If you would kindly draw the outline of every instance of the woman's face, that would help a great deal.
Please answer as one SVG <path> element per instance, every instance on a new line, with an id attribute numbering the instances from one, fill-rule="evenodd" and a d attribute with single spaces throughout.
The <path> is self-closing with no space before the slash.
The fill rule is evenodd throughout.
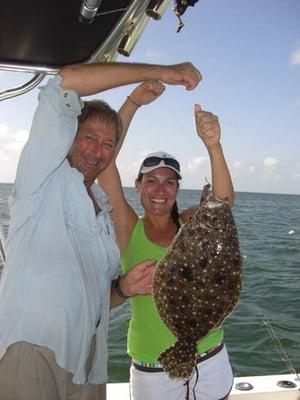
<path id="1" fill-rule="evenodd" d="M 146 213 L 149 213 L 157 216 L 171 213 L 177 194 L 179 185 L 178 184 L 178 180 L 176 172 L 168 168 L 163 167 L 142 175 L 142 181 L 136 181 L 136 189 L 140 196 L 141 203 Z"/>

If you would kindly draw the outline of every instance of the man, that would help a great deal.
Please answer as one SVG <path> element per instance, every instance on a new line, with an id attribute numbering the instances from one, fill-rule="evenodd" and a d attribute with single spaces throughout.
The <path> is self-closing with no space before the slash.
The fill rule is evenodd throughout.
<path id="1" fill-rule="evenodd" d="M 94 102 L 84 106 L 79 96 L 91 95 L 107 89 L 130 83 L 153 80 L 185 86 L 188 91 L 194 89 L 201 79 L 200 73 L 189 63 L 167 66 L 111 63 L 113 64 L 78 65 L 66 67 L 40 91 L 39 104 L 34 116 L 29 139 L 24 148 L 20 158 L 11 205 L 11 220 L 8 240 L 7 259 L 0 285 L 0 400 L 7 400 L 100 400 L 105 399 L 105 384 L 107 377 L 107 333 L 109 308 L 120 303 L 128 296 L 150 292 L 153 267 L 151 260 L 141 263 L 130 273 L 112 283 L 118 272 L 119 254 L 110 217 L 111 208 L 105 194 L 93 181 L 109 164 L 113 157 L 121 127 L 118 115 L 107 104 Z"/>

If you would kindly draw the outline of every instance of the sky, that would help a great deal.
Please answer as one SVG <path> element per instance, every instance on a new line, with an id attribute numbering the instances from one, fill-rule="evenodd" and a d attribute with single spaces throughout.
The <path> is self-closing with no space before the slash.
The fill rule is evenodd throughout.
<path id="1" fill-rule="evenodd" d="M 118 62 L 141 62 L 161 64 L 175 64 L 190 60 L 201 72 L 203 80 L 194 91 L 190 92 L 181 87 L 168 86 L 163 96 L 153 103 L 138 110 L 118 159 L 118 164 L 124 186 L 133 186 L 140 162 L 147 153 L 159 150 L 163 150 L 176 156 L 181 163 L 183 179 L 180 186 L 185 189 L 201 189 L 206 179 L 210 180 L 210 166 L 206 149 L 196 133 L 193 118 L 193 104 L 198 103 L 206 110 L 218 115 L 222 130 L 221 141 L 236 191 L 300 194 L 300 0 L 199 0 L 195 7 L 187 10 L 183 17 L 185 27 L 177 34 L 177 20 L 172 11 L 172 2 L 160 21 L 150 20 L 143 34 L 129 58 L 118 56 Z M 2 101 L 0 105 L 0 182 L 13 182 L 20 152 L 28 136 L 32 116 L 36 107 L 38 88 L 28 93 L 10 100 Z M 104 92 L 96 96 L 109 102 L 117 110 L 135 85 L 125 87 Z M 4 90 L 28 80 L 29 74 L 0 71 L 0 91 Z"/>

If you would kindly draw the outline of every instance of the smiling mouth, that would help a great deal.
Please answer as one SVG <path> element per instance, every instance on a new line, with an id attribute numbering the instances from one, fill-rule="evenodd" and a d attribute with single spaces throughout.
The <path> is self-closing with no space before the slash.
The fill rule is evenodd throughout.
<path id="1" fill-rule="evenodd" d="M 84 160 L 87 165 L 91 167 L 95 167 L 99 166 L 100 162 L 100 160 L 89 160 L 85 158 Z"/>
<path id="2" fill-rule="evenodd" d="M 167 202 L 167 200 L 165 199 L 161 199 L 153 198 L 152 197 L 151 202 L 159 204 L 163 204 Z"/>

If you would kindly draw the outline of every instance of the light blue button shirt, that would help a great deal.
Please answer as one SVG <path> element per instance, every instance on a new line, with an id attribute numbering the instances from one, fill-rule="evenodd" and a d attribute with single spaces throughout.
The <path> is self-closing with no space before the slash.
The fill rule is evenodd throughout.
<path id="1" fill-rule="evenodd" d="M 41 90 L 39 96 L 39 104 L 34 116 L 29 139 L 23 150 L 19 162 L 14 190 L 11 201 L 11 220 L 7 245 L 7 258 L 0 284 L 0 359 L 3 356 L 8 346 L 19 341 L 25 341 L 48 347 L 55 352 L 57 362 L 60 366 L 73 374 L 73 382 L 79 384 L 88 382 L 98 384 L 107 381 L 107 335 L 110 300 L 110 291 L 111 281 L 119 273 L 119 251 L 115 242 L 115 236 L 109 212 L 112 209 L 104 192 L 94 183 L 91 189 L 101 209 L 96 217 L 93 203 L 88 195 L 83 182 L 83 176 L 77 169 L 71 168 L 66 157 L 73 142 L 77 129 L 77 116 L 81 113 L 82 103 L 75 91 L 63 90 L 60 85 L 60 76 L 51 79 Z M 90 375 L 86 377 L 85 366 L 93 336 L 96 335 L 96 350 Z"/>

